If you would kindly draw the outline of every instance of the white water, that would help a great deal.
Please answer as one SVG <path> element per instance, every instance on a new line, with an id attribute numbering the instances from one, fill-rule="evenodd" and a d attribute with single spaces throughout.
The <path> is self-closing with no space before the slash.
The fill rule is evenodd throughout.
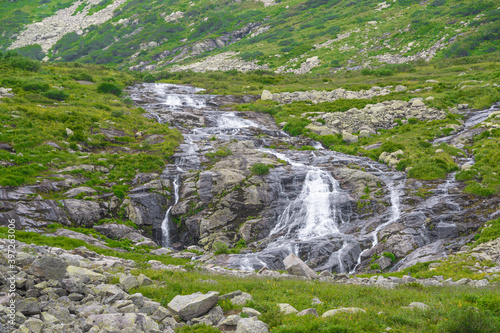
<path id="1" fill-rule="evenodd" d="M 373 248 L 379 243 L 378 238 L 378 232 L 387 226 L 397 221 L 401 216 L 400 202 L 400 198 L 401 188 L 394 186 L 393 182 L 390 178 L 385 178 L 386 185 L 390 192 L 390 196 L 391 208 L 388 221 L 377 226 L 373 232 L 369 235 L 372 239 L 372 246 L 366 249 L 361 252 L 358 258 L 357 263 L 354 267 L 348 274 L 354 274 L 354 273 L 361 262 L 363 254 Z"/>
<path id="2" fill-rule="evenodd" d="M 162 234 L 162 246 L 165 247 L 169 247 L 170 245 L 170 229 L 169 227 L 172 222 L 171 219 L 170 212 L 173 206 L 173 205 L 169 207 L 167 211 L 164 219 L 161 226 Z M 178 203 L 179 199 L 179 188 L 180 178 L 179 173 L 175 178 L 173 182 L 174 190 L 174 205 Z M 179 170 L 182 171 L 182 169 Z"/>
<path id="3" fill-rule="evenodd" d="M 338 227 L 338 220 L 341 220 L 341 216 L 337 198 L 340 191 L 338 181 L 333 178 L 328 172 L 317 169 L 308 170 L 302 190 L 298 197 L 288 205 L 270 234 L 272 235 L 284 232 L 288 236 L 294 234 L 301 240 L 308 240 L 312 238 L 319 237 L 339 232 Z"/>

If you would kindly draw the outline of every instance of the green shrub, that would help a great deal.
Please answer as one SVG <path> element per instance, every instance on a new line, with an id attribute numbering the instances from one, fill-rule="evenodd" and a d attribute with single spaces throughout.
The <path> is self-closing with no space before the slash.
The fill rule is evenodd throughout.
<path id="1" fill-rule="evenodd" d="M 380 265 L 377 263 L 373 263 L 375 264 L 370 265 L 370 269 L 373 270 L 380 269 Z"/>
<path id="2" fill-rule="evenodd" d="M 391 259 L 392 262 L 395 262 L 396 260 L 396 258 L 394 254 L 390 252 L 384 252 L 383 255 L 384 256 Z"/>
<path id="3" fill-rule="evenodd" d="M 109 82 L 103 82 L 99 84 L 97 88 L 97 92 L 102 93 L 109 93 L 114 95 L 119 96 L 121 95 L 122 91 L 118 86 L 113 83 Z"/>
<path id="4" fill-rule="evenodd" d="M 84 72 L 82 72 L 73 76 L 73 77 L 75 80 L 86 81 L 93 82 L 93 78 L 92 75 L 89 74 Z"/>
<path id="5" fill-rule="evenodd" d="M 66 99 L 70 96 L 70 94 L 62 90 L 56 89 L 52 89 L 54 90 L 50 90 L 42 94 L 46 97 L 55 100 L 62 101 Z"/>
<path id="6" fill-rule="evenodd" d="M 253 174 L 258 175 L 264 175 L 269 173 L 270 167 L 271 166 L 261 163 L 257 163 L 253 164 L 250 170 Z"/>
<path id="7" fill-rule="evenodd" d="M 42 50 L 41 46 L 37 44 L 32 44 L 34 45 L 30 45 L 19 48 L 15 50 L 19 55 L 35 60 L 39 60 L 38 61 L 42 60 L 45 56 L 44 52 Z"/>
<path id="8" fill-rule="evenodd" d="M 35 72 L 39 70 L 41 66 L 39 62 L 38 61 L 27 58 L 20 56 L 16 56 L 18 57 L 12 57 L 8 58 L 8 63 L 9 61 L 10 66 L 21 69 Z"/>
<path id="9" fill-rule="evenodd" d="M 477 244 L 482 243 L 499 238 L 500 236 L 500 219 L 496 219 L 490 221 L 485 224 L 478 236 L 476 240 Z"/>
<path id="10" fill-rule="evenodd" d="M 50 87 L 48 83 L 42 81 L 38 81 L 32 80 L 30 81 L 21 81 L 21 87 L 22 85 L 23 90 L 28 91 L 40 92 L 44 92 L 48 91 Z"/>
<path id="11" fill-rule="evenodd" d="M 498 332 L 498 328 L 500 327 L 500 322 L 499 318 L 494 316 L 488 311 L 481 311 L 474 307 L 467 307 L 463 308 L 456 308 L 448 313 L 448 320 L 440 323 L 439 327 L 439 331 L 453 333 L 491 333 Z"/>
<path id="12" fill-rule="evenodd" d="M 212 246 L 212 250 L 213 250 L 215 255 L 226 254 L 230 253 L 229 248 L 227 244 L 222 242 L 215 242 Z"/>

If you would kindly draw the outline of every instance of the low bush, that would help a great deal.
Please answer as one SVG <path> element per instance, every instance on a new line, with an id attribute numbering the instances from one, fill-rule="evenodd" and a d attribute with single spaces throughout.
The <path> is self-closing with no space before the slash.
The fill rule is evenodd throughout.
<path id="1" fill-rule="evenodd" d="M 250 170 L 254 175 L 264 175 L 269 173 L 270 167 L 271 166 L 261 163 L 256 163 L 254 164 L 253 164 Z"/>
<path id="2" fill-rule="evenodd" d="M 103 82 L 99 84 L 97 88 L 97 92 L 102 93 L 109 93 L 114 95 L 119 96 L 121 95 L 122 91 L 118 86 L 111 82 Z"/>
<path id="3" fill-rule="evenodd" d="M 50 90 L 42 94 L 46 97 L 55 100 L 62 101 L 66 99 L 70 96 L 70 94 L 62 90 L 55 89 L 51 90 Z"/>

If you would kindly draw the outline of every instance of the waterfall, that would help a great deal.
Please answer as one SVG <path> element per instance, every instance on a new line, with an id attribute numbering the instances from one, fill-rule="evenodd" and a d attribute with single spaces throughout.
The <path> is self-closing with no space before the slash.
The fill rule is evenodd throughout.
<path id="1" fill-rule="evenodd" d="M 271 232 L 270 235 L 286 232 L 286 236 L 294 235 L 298 236 L 300 240 L 306 240 L 339 232 L 338 227 L 338 223 L 342 221 L 342 216 L 338 202 L 338 198 L 340 190 L 338 182 L 328 172 L 318 169 L 308 170 L 303 186 L 302 190 L 297 199 L 288 205 L 282 215 L 279 217 L 278 222 Z"/>
<path id="2" fill-rule="evenodd" d="M 161 226 L 162 234 L 162 246 L 165 247 L 169 247 L 170 245 L 170 225 L 172 222 L 170 212 L 173 207 L 173 206 L 178 203 L 179 199 L 179 190 L 180 176 L 181 175 L 177 174 L 173 182 L 174 190 L 174 204 L 168 208 Z"/>

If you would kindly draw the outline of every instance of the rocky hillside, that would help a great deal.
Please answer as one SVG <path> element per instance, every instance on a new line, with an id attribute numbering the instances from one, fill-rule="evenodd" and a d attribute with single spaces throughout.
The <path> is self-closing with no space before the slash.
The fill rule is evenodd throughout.
<path id="1" fill-rule="evenodd" d="M 259 69 L 270 70 L 280 73 L 323 73 L 400 64 L 417 61 L 428 61 L 434 58 L 451 58 L 485 54 L 497 51 L 499 10 L 495 1 L 443 0 L 351 1 L 347 0 L 221 1 L 200 1 L 80 0 L 18 0 L 3 3 L 0 18 L 3 22 L 0 32 L 0 50 L 13 49 L 35 58 L 53 61 L 74 61 L 103 64 L 117 64 L 121 67 L 140 71 L 181 70 L 205 71 L 234 69 L 244 71 Z"/>

